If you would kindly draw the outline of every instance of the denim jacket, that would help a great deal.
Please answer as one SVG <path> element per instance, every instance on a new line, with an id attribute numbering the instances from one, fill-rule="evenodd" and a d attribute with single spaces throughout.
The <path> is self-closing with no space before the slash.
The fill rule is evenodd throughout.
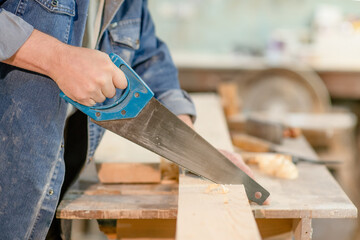
<path id="1" fill-rule="evenodd" d="M 51 223 L 59 200 L 65 172 L 71 164 L 65 166 L 64 155 L 65 137 L 73 142 L 80 136 L 69 130 L 70 136 L 63 137 L 68 104 L 59 97 L 59 89 L 55 82 L 43 75 L 17 68 L 0 62 L 0 239 L 44 239 Z M 155 93 L 155 97 L 176 114 L 184 114 L 195 115 L 194 107 L 189 97 L 180 89 L 177 77 L 177 72 L 165 44 L 155 36 L 153 23 L 149 14 L 146 1 L 138 0 L 114 0 L 106 1 L 101 30 L 101 35 L 97 45 L 98 49 L 107 53 L 113 52 L 121 56 L 136 71 Z M 84 0 L 0 0 L 0 61 L 13 55 L 29 36 L 34 28 L 53 36 L 65 43 L 81 47 L 86 20 L 88 1 Z M 84 128 L 88 138 L 85 149 L 87 160 L 91 159 L 104 130 L 88 121 Z M 71 129 L 80 128 L 75 125 Z"/>

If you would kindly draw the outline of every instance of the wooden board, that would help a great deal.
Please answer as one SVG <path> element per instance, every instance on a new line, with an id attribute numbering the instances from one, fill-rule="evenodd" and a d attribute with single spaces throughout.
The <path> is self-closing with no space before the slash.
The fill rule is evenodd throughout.
<path id="1" fill-rule="evenodd" d="M 179 196 L 179 208 L 177 228 L 177 240 L 187 240 L 212 239 L 216 240 L 221 239 L 241 239 L 243 240 L 248 239 L 250 240 L 261 239 L 253 217 L 243 185 L 226 186 L 229 190 L 227 194 L 217 193 L 205 193 L 209 184 L 200 184 L 196 185 L 192 184 L 188 185 L 180 183 Z"/>
<path id="2" fill-rule="evenodd" d="M 162 184 L 116 184 L 108 185 L 89 183 L 87 184 L 80 184 L 69 190 L 60 204 L 56 213 L 57 218 L 72 219 L 175 219 L 177 214 L 178 183 Z"/>
<path id="3" fill-rule="evenodd" d="M 95 153 L 94 158 L 99 180 L 104 183 L 152 183 L 156 182 L 159 183 L 161 179 L 160 160 L 159 156 L 115 134 L 106 130 L 104 136 Z"/>
<path id="4" fill-rule="evenodd" d="M 208 193 L 207 189 L 211 182 L 192 176 L 180 175 L 178 212 L 176 240 L 223 239 L 261 239 L 253 217 L 243 185 L 236 185 L 228 186 L 229 192 L 225 194 L 219 193 Z M 220 104 L 219 98 L 213 94 L 202 94 L 200 95 L 191 95 L 194 101 L 197 109 L 197 121 L 195 127 L 198 133 L 215 146 L 222 149 L 232 151 L 232 146 L 225 119 Z"/>
<path id="5" fill-rule="evenodd" d="M 297 165 L 299 172 L 299 178 L 292 180 L 287 180 L 277 179 L 260 173 L 254 168 L 256 180 L 268 190 L 271 194 L 271 205 L 265 206 L 251 205 L 256 218 L 347 218 L 357 218 L 357 209 L 353 204 L 327 169 L 323 166 L 302 163 Z M 286 139 L 280 149 L 284 151 L 293 153 L 297 155 L 312 158 L 317 158 L 317 156 L 303 137 L 296 139 Z"/>
<path id="6" fill-rule="evenodd" d="M 160 182 L 161 178 L 160 163 L 120 163 L 122 162 L 116 163 L 109 163 L 107 162 L 105 163 L 96 164 L 97 171 L 100 182 L 105 183 L 155 183 Z"/>

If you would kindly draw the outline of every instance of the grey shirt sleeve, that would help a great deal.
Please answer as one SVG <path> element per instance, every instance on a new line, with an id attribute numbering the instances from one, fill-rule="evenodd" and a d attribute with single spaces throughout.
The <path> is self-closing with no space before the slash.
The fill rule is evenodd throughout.
<path id="1" fill-rule="evenodd" d="M 34 29 L 33 26 L 28 23 L 21 18 L 7 11 L 0 7 L 0 61 L 6 60 L 15 54 L 18 49 L 22 46 L 29 37 Z"/>
<path id="2" fill-rule="evenodd" d="M 192 100 L 189 95 L 185 91 L 178 89 L 173 89 L 164 92 L 157 97 L 158 100 L 173 113 L 176 115 L 183 115 L 181 114 L 189 115 L 194 123 L 196 116 L 196 112 L 194 104 Z"/>

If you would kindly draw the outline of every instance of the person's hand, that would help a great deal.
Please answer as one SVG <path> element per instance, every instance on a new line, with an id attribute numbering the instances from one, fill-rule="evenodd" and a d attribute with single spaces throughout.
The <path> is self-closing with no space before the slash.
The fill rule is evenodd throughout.
<path id="1" fill-rule="evenodd" d="M 124 89 L 127 85 L 127 82 L 124 73 L 118 68 L 113 63 L 108 55 L 100 51 L 66 45 L 64 45 L 59 49 L 58 65 L 50 71 L 49 75 L 58 85 L 61 90 L 70 98 L 75 101 L 87 106 L 91 106 L 97 103 L 103 102 L 107 98 L 111 98 L 115 96 L 116 88 Z"/>
<path id="2" fill-rule="evenodd" d="M 113 63 L 108 55 L 102 52 L 94 50 L 66 45 L 60 50 L 59 64 L 51 71 L 49 75 L 58 85 L 61 90 L 70 98 L 84 105 L 91 106 L 97 103 L 103 102 L 107 98 L 111 98 L 115 96 L 116 88 L 124 89 L 127 85 L 127 82 L 124 73 L 118 68 Z"/>
<path id="3" fill-rule="evenodd" d="M 241 156 L 239 154 L 228 151 L 222 149 L 218 149 L 222 154 L 239 168 L 243 171 L 250 177 L 254 179 L 255 179 L 254 173 L 252 171 L 246 164 L 243 160 Z"/>
<path id="4" fill-rule="evenodd" d="M 190 127 L 193 129 L 194 129 L 193 123 L 190 116 L 185 114 L 181 114 L 183 115 L 178 115 L 178 118 L 188 125 Z"/>
<path id="5" fill-rule="evenodd" d="M 98 102 L 103 102 L 107 97 L 110 98 L 115 95 L 115 88 L 125 89 L 127 85 L 127 82 L 124 73 L 118 68 L 112 62 L 108 55 L 99 51 L 67 45 L 59 41 L 55 38 L 35 29 L 27 40 L 13 56 L 3 62 L 22 68 L 49 76 L 54 80 L 62 91 L 71 99 L 84 105 L 91 106 Z"/>

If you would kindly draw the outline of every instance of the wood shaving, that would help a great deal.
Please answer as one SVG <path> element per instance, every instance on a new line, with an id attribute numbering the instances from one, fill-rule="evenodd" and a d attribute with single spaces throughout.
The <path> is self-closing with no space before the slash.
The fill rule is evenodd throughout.
<path id="1" fill-rule="evenodd" d="M 228 189 L 225 185 L 221 184 L 210 184 L 205 191 L 205 193 L 210 193 L 227 194 L 229 191 L 229 187 Z"/>

